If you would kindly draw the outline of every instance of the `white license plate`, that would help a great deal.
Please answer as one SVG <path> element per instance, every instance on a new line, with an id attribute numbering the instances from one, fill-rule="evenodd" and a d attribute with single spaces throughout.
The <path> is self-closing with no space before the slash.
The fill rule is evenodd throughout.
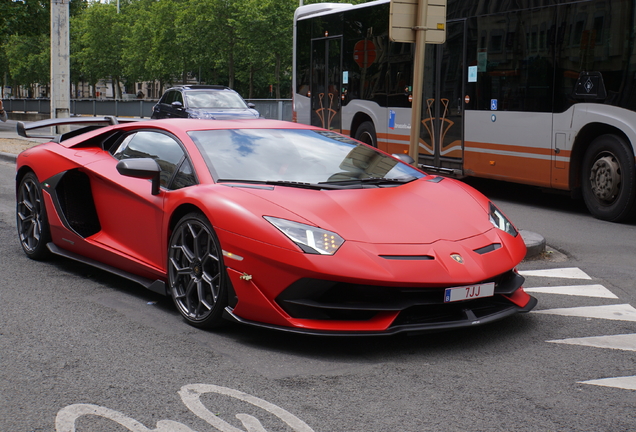
<path id="1" fill-rule="evenodd" d="M 477 298 L 489 297 L 494 296 L 495 282 L 489 283 L 449 288 L 445 289 L 444 302 L 451 302 L 474 299 Z"/>

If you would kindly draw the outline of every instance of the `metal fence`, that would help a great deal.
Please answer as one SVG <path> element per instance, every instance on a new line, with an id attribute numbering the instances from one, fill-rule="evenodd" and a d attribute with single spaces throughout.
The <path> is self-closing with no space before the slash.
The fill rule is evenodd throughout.
<path id="1" fill-rule="evenodd" d="M 71 102 L 71 115 L 78 115 L 100 116 L 109 115 L 120 117 L 129 117 L 150 118 L 153 106 L 158 102 L 154 100 L 135 100 L 75 99 Z M 251 99 L 246 101 L 254 103 L 261 116 L 266 118 L 291 121 L 292 117 L 292 108 L 291 99 Z M 50 114 L 50 99 L 3 99 L 4 109 L 10 112 L 29 113 Z"/>

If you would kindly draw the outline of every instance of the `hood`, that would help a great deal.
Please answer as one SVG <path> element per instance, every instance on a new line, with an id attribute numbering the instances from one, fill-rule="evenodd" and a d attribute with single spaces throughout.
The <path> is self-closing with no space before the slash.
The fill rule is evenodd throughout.
<path id="1" fill-rule="evenodd" d="M 488 199 L 471 188 L 464 187 L 449 178 L 435 183 L 428 177 L 398 187 L 336 190 L 313 190 L 278 186 L 270 190 L 254 189 L 243 189 L 247 192 L 269 201 L 297 215 L 296 221 L 315 225 L 321 228 L 335 232 L 346 240 L 382 244 L 426 244 L 441 240 L 455 241 L 475 236 L 492 229 L 487 209 Z"/>
<path id="2" fill-rule="evenodd" d="M 234 109 L 226 108 L 227 109 L 215 108 L 197 108 L 199 109 L 187 108 L 187 113 L 190 118 L 223 120 L 234 119 L 252 119 L 257 118 L 261 115 L 256 110 L 249 108 L 242 109 L 238 108 Z"/>

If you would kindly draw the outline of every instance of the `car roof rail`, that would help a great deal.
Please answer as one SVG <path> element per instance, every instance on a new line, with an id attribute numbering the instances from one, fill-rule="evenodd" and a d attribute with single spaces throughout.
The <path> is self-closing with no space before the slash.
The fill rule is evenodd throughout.
<path id="1" fill-rule="evenodd" d="M 22 137 L 29 138 L 39 138 L 63 141 L 64 134 L 33 134 L 28 131 L 49 127 L 54 127 L 64 125 L 79 125 L 83 124 L 96 125 L 100 127 L 111 125 L 116 125 L 122 123 L 139 121 L 142 119 L 132 118 L 119 118 L 112 116 L 104 116 L 102 117 L 75 117 L 55 118 L 26 123 L 22 122 L 17 122 L 17 134 Z M 87 128 L 88 131 L 95 128 Z M 77 133 L 70 135 L 73 136 L 77 135 Z"/>

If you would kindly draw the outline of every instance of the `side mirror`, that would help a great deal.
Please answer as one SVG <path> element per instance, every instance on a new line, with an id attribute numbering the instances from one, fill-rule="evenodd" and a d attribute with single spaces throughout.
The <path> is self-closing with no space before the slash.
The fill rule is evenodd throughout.
<path id="1" fill-rule="evenodd" d="M 255 109 L 256 105 L 255 104 L 250 102 L 251 103 L 247 103 L 248 108 L 253 109 Z"/>
<path id="2" fill-rule="evenodd" d="M 160 188 L 160 177 L 161 169 L 157 162 L 153 159 L 147 158 L 131 158 L 122 160 L 116 165 L 117 171 L 122 175 L 129 177 L 152 180 L 152 189 L 151 191 L 152 195 L 158 195 Z"/>
<path id="3" fill-rule="evenodd" d="M 179 101 L 175 101 L 171 103 L 171 106 L 176 109 L 182 109 L 183 107 L 183 103 Z"/>
<path id="4" fill-rule="evenodd" d="M 413 165 L 415 161 L 414 160 L 410 155 L 406 154 L 392 154 L 392 156 L 400 160 L 405 163 L 410 164 L 408 165 Z"/>

